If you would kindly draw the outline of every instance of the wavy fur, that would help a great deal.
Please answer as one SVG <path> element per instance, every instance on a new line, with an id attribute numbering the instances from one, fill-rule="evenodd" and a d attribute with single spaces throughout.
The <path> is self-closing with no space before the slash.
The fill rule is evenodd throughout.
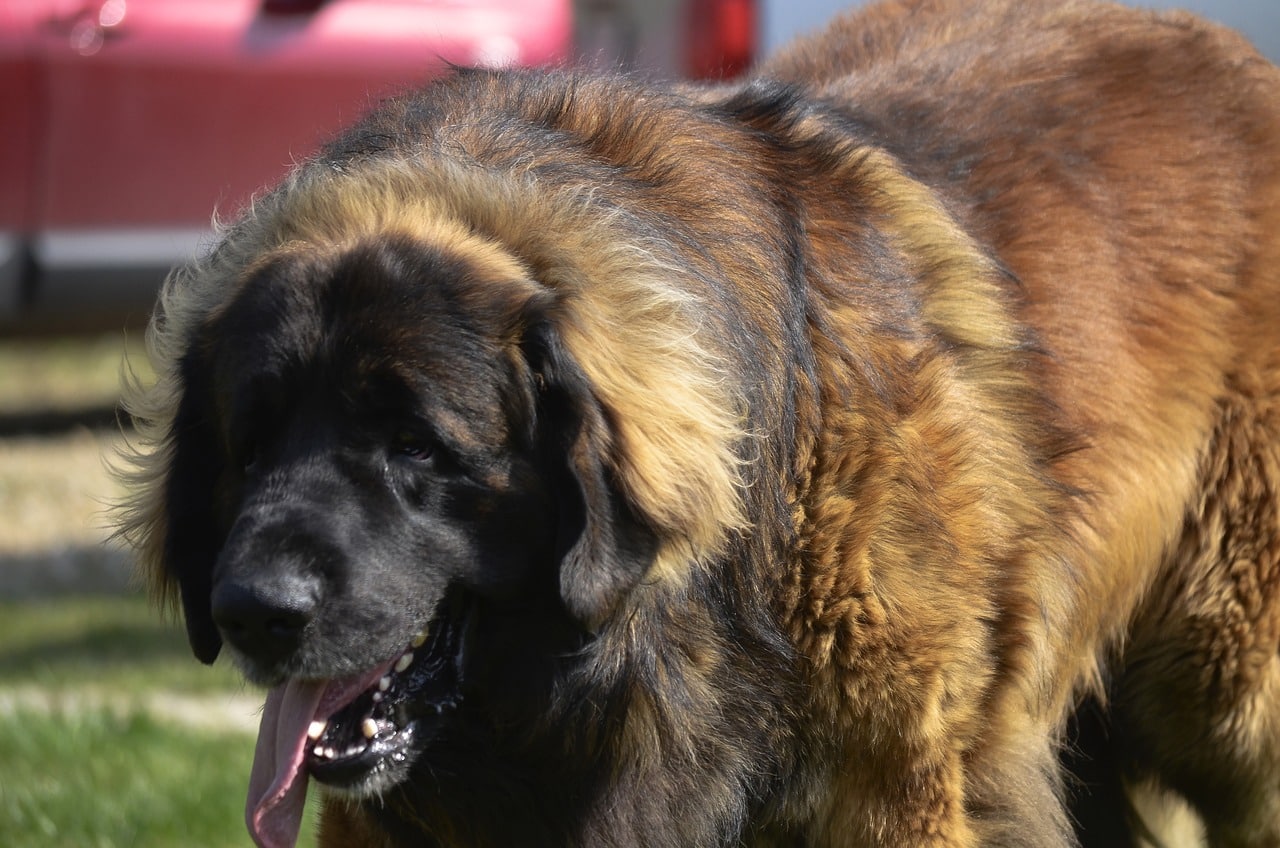
<path id="1" fill-rule="evenodd" d="M 1280 601 L 1280 73 L 1235 36 L 1182 15 L 1163 16 L 1085 2 L 890 0 L 849 15 L 777 56 L 752 80 L 699 89 L 572 72 L 460 72 L 376 111 L 246 210 L 202 260 L 166 283 L 148 339 L 159 381 L 129 394 L 140 435 L 121 524 L 155 596 L 183 606 L 198 655 L 211 660 L 224 638 L 206 607 L 237 566 L 233 552 L 178 562 L 184 540 L 226 537 L 240 512 L 265 522 L 234 470 L 236 373 L 222 339 L 320 370 L 318 350 L 344 351 L 338 376 L 389 361 L 421 392 L 473 404 L 444 425 L 458 452 L 489 450 L 471 473 L 492 497 L 461 520 L 444 509 L 417 515 L 477 544 L 508 533 L 511 580 L 536 611 L 490 613 L 486 663 L 515 674 L 498 687 L 477 664 L 466 707 L 380 802 L 325 805 L 325 845 L 717 845 L 1070 846 L 1133 838 L 1144 825 L 1089 815 L 1127 806 L 1102 791 L 1135 781 L 1181 794 L 1203 817 L 1213 845 L 1280 841 L 1280 724 L 1275 719 Z M 246 668 L 349 669 L 365 638 L 393 643 L 407 634 L 357 632 L 328 621 L 330 640 L 310 639 L 275 667 L 244 640 L 236 647 Z M 370 569 L 414 599 L 469 571 L 446 554 L 417 560 L 369 554 Z M 298 441 L 342 427 L 338 398 L 278 415 Z M 1068 735 L 1084 702 L 1111 728 L 1107 755 Z M 253 331 L 256 301 L 309 327 L 306 333 Z M 1096 786 L 1071 783 L 1074 753 L 1114 767 Z M 337 558 L 359 563 L 391 522 L 380 515 L 356 529 L 367 544 Z M 377 616 L 383 600 L 328 586 L 357 615 Z M 367 338 L 327 313 L 343 302 L 379 331 Z M 353 495 L 340 514 L 360 516 L 372 501 Z M 478 520 L 507 508 L 500 534 Z M 339 450 L 319 441 L 311 465 Z M 341 302 L 343 284 L 369 301 Z M 334 326 L 365 342 L 348 349 Z"/>

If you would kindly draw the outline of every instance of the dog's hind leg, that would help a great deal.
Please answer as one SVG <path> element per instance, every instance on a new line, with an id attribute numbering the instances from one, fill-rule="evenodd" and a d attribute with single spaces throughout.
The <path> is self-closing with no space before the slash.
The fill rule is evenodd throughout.
<path id="1" fill-rule="evenodd" d="M 1280 846 L 1280 390 L 1278 369 L 1257 368 L 1236 378 L 1220 408 L 1219 422 L 1204 456 L 1201 495 L 1188 514 L 1180 542 L 1135 624 L 1115 691 L 1116 741 L 1139 779 L 1153 777 L 1188 800 L 1204 819 L 1210 846 Z"/>

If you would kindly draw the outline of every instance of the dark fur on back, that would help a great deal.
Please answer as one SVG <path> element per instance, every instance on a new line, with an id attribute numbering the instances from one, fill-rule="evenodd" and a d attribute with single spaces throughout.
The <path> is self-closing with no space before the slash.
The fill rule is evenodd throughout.
<path id="1" fill-rule="evenodd" d="M 461 632 L 457 709 L 419 730 L 403 774 L 376 799 L 326 802 L 323 845 L 1072 845 L 1060 748 L 1071 712 L 1090 697 L 1114 740 L 1100 784 L 1177 791 L 1202 815 L 1215 846 L 1280 841 L 1280 719 L 1275 719 L 1280 607 L 1280 74 L 1235 37 L 1194 20 L 1084 3 L 892 0 L 838 20 L 738 85 L 667 88 L 573 72 L 465 71 L 379 109 L 256 203 L 199 265 L 167 285 L 152 332 L 159 382 L 133 402 L 152 439 L 124 525 L 158 596 L 179 598 L 196 655 L 211 662 L 228 640 L 247 675 L 264 684 L 348 676 L 387 660 L 422 626 Z M 268 594 L 307 617 L 284 639 L 246 638 L 232 602 Z"/>

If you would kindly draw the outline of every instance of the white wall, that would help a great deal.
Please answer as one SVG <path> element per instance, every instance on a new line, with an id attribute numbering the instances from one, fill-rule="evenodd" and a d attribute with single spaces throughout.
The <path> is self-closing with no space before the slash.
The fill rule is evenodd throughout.
<path id="1" fill-rule="evenodd" d="M 1240 30 L 1274 61 L 1280 64 L 1280 0 L 1146 0 L 1146 2 L 1129 2 L 1129 5 L 1154 8 L 1181 8 L 1191 10 Z M 848 0 L 762 0 L 762 44 L 765 54 L 796 35 L 815 29 L 837 12 L 852 5 Z"/>

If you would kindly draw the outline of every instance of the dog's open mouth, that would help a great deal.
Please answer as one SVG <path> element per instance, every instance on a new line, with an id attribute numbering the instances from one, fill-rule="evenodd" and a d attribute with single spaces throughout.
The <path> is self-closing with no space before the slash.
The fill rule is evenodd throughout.
<path id="1" fill-rule="evenodd" d="M 297 840 L 309 775 L 326 784 L 360 796 L 387 790 L 406 775 L 425 722 L 440 721 L 459 705 L 459 678 L 463 615 L 456 605 L 437 617 L 430 628 L 415 635 L 400 654 L 364 674 L 341 680 L 291 680 L 271 691 L 266 700 L 250 778 L 246 812 L 247 825 L 256 843 L 263 848 L 291 848 Z"/>

